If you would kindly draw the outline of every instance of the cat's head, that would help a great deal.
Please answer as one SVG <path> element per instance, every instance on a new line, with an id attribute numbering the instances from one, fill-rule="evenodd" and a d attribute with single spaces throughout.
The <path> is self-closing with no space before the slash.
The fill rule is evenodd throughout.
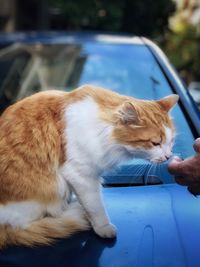
<path id="1" fill-rule="evenodd" d="M 115 122 L 113 130 L 113 137 L 117 143 L 123 145 L 127 150 L 134 157 L 138 157 L 147 159 L 154 162 L 161 162 L 168 159 L 172 154 L 172 148 L 174 143 L 175 133 L 175 128 L 172 120 L 170 116 L 169 117 L 169 112 L 173 106 L 177 103 L 178 99 L 178 95 L 171 95 L 157 101 L 153 101 L 137 100 L 126 101 L 119 107 L 117 109 L 114 116 L 115 118 Z"/>

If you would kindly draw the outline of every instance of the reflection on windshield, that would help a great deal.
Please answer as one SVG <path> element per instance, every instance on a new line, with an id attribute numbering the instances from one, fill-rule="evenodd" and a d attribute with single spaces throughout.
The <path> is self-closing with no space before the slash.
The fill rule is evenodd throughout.
<path id="1" fill-rule="evenodd" d="M 71 77 L 72 72 L 74 72 L 74 66 L 80 53 L 80 45 L 48 45 L 34 44 L 30 45 L 20 44 L 15 44 L 0 50 L 0 86 L 1 106 L 1 110 L 5 108 L 5 106 L 33 93 L 51 88 L 58 88 L 62 89 L 65 88 Z"/>

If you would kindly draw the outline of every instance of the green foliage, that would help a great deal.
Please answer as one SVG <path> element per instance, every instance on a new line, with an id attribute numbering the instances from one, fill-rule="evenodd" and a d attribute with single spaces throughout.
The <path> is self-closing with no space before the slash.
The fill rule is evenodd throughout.
<path id="1" fill-rule="evenodd" d="M 197 33 L 197 29 L 193 26 L 186 24 L 183 31 L 178 33 L 172 32 L 168 32 L 164 43 L 163 48 L 165 52 L 178 70 L 186 82 L 188 83 L 194 80 L 200 80 L 200 59 L 199 61 L 200 55 L 200 47 L 199 45 L 200 41 L 200 37 Z"/>

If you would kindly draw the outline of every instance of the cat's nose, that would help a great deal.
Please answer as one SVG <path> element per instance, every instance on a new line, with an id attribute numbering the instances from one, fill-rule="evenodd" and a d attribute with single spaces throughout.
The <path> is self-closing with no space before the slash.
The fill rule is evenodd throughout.
<path id="1" fill-rule="evenodd" d="M 172 151 L 167 151 L 165 154 L 165 156 L 166 160 L 170 159 L 173 154 Z"/>

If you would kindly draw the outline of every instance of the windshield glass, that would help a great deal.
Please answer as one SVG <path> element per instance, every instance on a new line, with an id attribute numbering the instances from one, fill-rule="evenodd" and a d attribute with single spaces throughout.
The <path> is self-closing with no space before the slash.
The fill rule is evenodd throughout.
<path id="1" fill-rule="evenodd" d="M 1 49 L 0 54 L 0 90 L 1 110 L 17 100 L 38 91 L 53 88 L 70 91 L 79 86 L 86 83 L 97 85 L 108 88 L 117 92 L 144 99 L 157 99 L 173 93 L 171 88 L 167 80 L 156 61 L 148 49 L 144 45 L 134 44 L 110 44 L 90 42 L 82 44 L 15 44 Z M 171 182 L 174 180 L 167 171 L 167 164 L 152 165 L 148 162 L 138 159 L 125 162 L 115 170 L 103 174 L 107 184 L 137 184 L 167 182 Z M 174 153 L 184 158 L 193 154 L 192 144 L 194 139 L 189 126 L 178 104 L 172 111 L 172 116 L 175 121 L 177 132 L 177 136 L 174 148 Z"/>

